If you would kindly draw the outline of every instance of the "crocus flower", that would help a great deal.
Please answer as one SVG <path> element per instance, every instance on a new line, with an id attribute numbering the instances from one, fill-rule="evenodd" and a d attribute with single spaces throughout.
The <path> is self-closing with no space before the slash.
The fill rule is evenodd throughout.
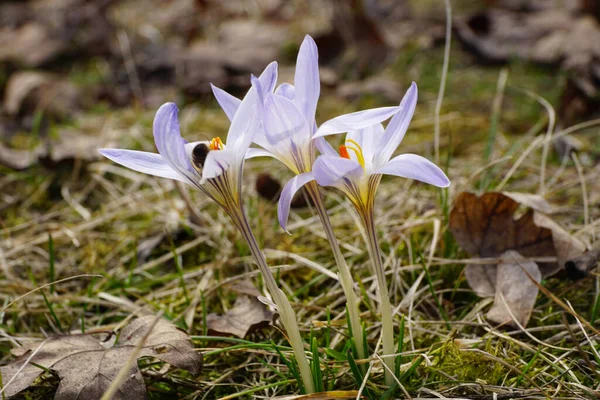
<path id="1" fill-rule="evenodd" d="M 385 129 L 381 123 L 364 128 L 346 118 L 342 119 L 335 118 L 322 125 L 315 135 L 315 138 L 347 132 L 344 144 L 339 147 L 339 155 L 331 148 L 317 158 L 311 171 L 299 175 L 287 184 L 282 193 L 279 204 L 281 223 L 285 226 L 290 205 L 295 192 L 302 186 L 314 180 L 321 186 L 330 186 L 340 189 L 351 202 L 357 211 L 367 234 L 370 259 L 377 279 L 382 315 L 382 346 L 384 355 L 392 355 L 395 349 L 393 332 L 392 311 L 374 221 L 374 209 L 375 195 L 381 179 L 384 174 L 414 179 L 440 187 L 448 187 L 451 183 L 442 170 L 427 159 L 414 154 L 404 154 L 391 158 L 396 149 L 403 139 L 415 109 L 417 101 L 417 86 L 413 83 L 400 103 L 399 110 L 393 117 Z M 386 357 L 385 380 L 387 384 L 393 384 L 394 357 Z"/>
<path id="2" fill-rule="evenodd" d="M 227 209 L 241 204 L 241 182 L 242 169 L 247 150 L 252 142 L 254 133 L 258 131 L 261 122 L 259 108 L 263 109 L 257 91 L 254 86 L 240 103 L 237 118 L 232 120 L 225 144 L 218 136 L 209 141 L 200 141 L 188 142 L 180 137 L 177 106 L 173 103 L 167 103 L 160 107 L 155 116 L 153 127 L 155 143 L 159 154 L 140 151 L 120 149 L 101 149 L 100 153 L 115 162 L 134 170 L 156 176 L 177 180 L 198 188 L 220 205 Z M 265 70 L 258 80 L 263 86 L 277 77 L 277 64 L 272 62 Z"/>
<path id="3" fill-rule="evenodd" d="M 156 176 L 180 181 L 190 185 L 204 192 L 225 210 L 246 241 L 252 254 L 262 273 L 266 285 L 276 304 L 296 357 L 305 390 L 309 393 L 315 392 L 311 370 L 304 349 L 295 314 L 286 296 L 277 286 L 276 281 L 253 234 L 244 211 L 241 192 L 243 166 L 245 157 L 254 135 L 260 128 L 264 94 L 262 87 L 269 88 L 270 82 L 276 81 L 277 65 L 273 62 L 265 70 L 259 79 L 252 77 L 253 85 L 243 100 L 238 105 L 235 115 L 232 119 L 226 143 L 217 136 L 209 141 L 198 141 L 189 143 L 181 137 L 176 106 L 172 103 L 167 103 L 160 107 L 155 116 L 153 127 L 155 143 L 159 154 L 122 149 L 100 149 L 100 153 L 117 163 L 134 170 Z"/>
<path id="4" fill-rule="evenodd" d="M 295 193 L 304 185 L 314 180 L 321 186 L 332 186 L 342 190 L 355 207 L 362 213 L 370 210 L 373 206 L 375 194 L 383 174 L 398 176 L 417 180 L 440 187 L 448 187 L 451 183 L 442 170 L 426 158 L 413 154 L 403 154 L 390 158 L 403 139 L 414 112 L 417 100 L 417 86 L 413 83 L 402 100 L 396 114 L 385 128 L 379 123 L 363 128 L 359 122 L 353 126 L 352 121 L 339 117 L 322 124 L 314 138 L 319 138 L 323 136 L 348 132 L 344 144 L 339 147 L 339 153 L 330 148 L 316 159 L 311 172 L 303 173 L 287 184 L 283 191 L 279 202 L 280 222 L 285 228 L 292 199 Z"/>
<path id="5" fill-rule="evenodd" d="M 318 150 L 324 154 L 334 151 L 324 138 L 320 137 L 323 127 L 327 128 L 333 125 L 350 125 L 357 129 L 364 128 L 388 119 L 398 111 L 398 107 L 383 107 L 340 116 L 323 124 L 321 128 L 317 128 L 315 116 L 320 92 L 320 84 L 317 45 L 310 36 L 306 35 L 298 53 L 293 85 L 284 82 L 276 88 L 276 79 L 264 84 L 264 110 L 261 130 L 254 136 L 254 142 L 262 148 L 250 148 L 246 157 L 266 156 L 276 158 L 289 168 L 297 176 L 292 179 L 292 185 L 302 185 L 301 178 L 302 174 L 309 173 L 316 158 Z M 325 233 L 330 244 L 340 273 L 340 281 L 347 299 L 349 318 L 359 358 L 365 358 L 362 330 L 358 310 L 358 301 L 354 292 L 351 274 L 340 249 L 317 185 L 309 182 L 306 190 L 314 203 L 324 228 Z M 213 85 L 213 92 L 217 100 L 230 119 L 237 115 L 240 100 Z M 279 218 L 281 226 L 286 226 L 280 221 L 287 220 L 289 209 L 279 209 Z"/>

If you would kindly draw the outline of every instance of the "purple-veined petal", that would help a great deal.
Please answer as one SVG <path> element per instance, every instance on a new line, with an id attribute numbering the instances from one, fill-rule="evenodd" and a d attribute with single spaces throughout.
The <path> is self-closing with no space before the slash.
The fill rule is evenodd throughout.
<path id="1" fill-rule="evenodd" d="M 404 137 L 414 113 L 418 96 L 418 92 L 416 84 L 413 82 L 403 98 L 399 106 L 400 110 L 392 119 L 387 126 L 385 132 L 381 138 L 379 144 L 380 153 L 378 158 L 382 164 L 388 161 Z"/>
<path id="2" fill-rule="evenodd" d="M 395 106 L 393 107 L 384 107 L 360 111 L 336 117 L 327 121 L 320 126 L 313 137 L 319 137 L 347 132 L 354 130 L 359 130 L 386 120 L 392 116 L 400 110 L 400 106 Z"/>
<path id="3" fill-rule="evenodd" d="M 329 186 L 336 185 L 343 177 L 355 178 L 360 176 L 363 172 L 362 166 L 356 161 L 340 157 L 322 155 L 317 158 L 312 169 L 315 179 L 320 186 Z"/>
<path id="4" fill-rule="evenodd" d="M 225 91 L 211 84 L 212 91 L 217 101 L 227 116 L 230 121 L 232 121 L 239 106 L 241 102 L 241 100 Z"/>
<path id="5" fill-rule="evenodd" d="M 307 172 L 296 176 L 289 181 L 284 187 L 281 193 L 278 205 L 278 219 L 281 226 L 287 232 L 286 228 L 292 200 L 295 194 L 300 188 L 309 182 L 314 179 L 312 172 Z"/>
<path id="6" fill-rule="evenodd" d="M 185 150 L 186 141 L 181 137 L 178 119 L 177 115 L 178 111 L 177 106 L 173 103 L 166 103 L 159 108 L 154 119 L 153 125 L 153 129 L 155 144 L 164 161 L 172 168 L 192 181 L 197 174 L 193 168 Z"/>
<path id="7" fill-rule="evenodd" d="M 441 169 L 433 163 L 425 158 L 414 154 L 403 154 L 394 158 L 375 172 L 376 173 L 393 175 L 416 180 L 440 187 L 448 187 L 450 183 L 449 179 Z"/>
<path id="8" fill-rule="evenodd" d="M 263 126 L 266 134 L 266 138 L 270 145 L 275 146 L 288 146 L 293 145 L 297 147 L 306 146 L 310 139 L 310 132 L 307 125 L 306 120 L 294 103 L 284 97 L 271 94 L 269 94 L 265 100 L 265 106 L 263 118 Z"/>
<path id="9" fill-rule="evenodd" d="M 294 86 L 288 83 L 281 83 L 283 84 L 279 85 L 275 91 L 275 94 L 278 95 L 285 97 L 292 101 L 294 101 L 295 97 L 295 90 Z"/>
<path id="10" fill-rule="evenodd" d="M 246 153 L 245 159 L 249 159 L 259 157 L 271 157 L 275 158 L 275 156 L 270 152 L 264 149 L 260 148 L 249 148 Z"/>
<path id="11" fill-rule="evenodd" d="M 215 150 L 209 152 L 206 158 L 202 172 L 202 179 L 200 183 L 204 184 L 206 180 L 219 176 L 229 169 L 231 165 L 235 163 L 237 157 L 235 152 L 228 150 Z"/>
<path id="12" fill-rule="evenodd" d="M 131 169 L 135 171 L 159 177 L 177 180 L 190 184 L 189 180 L 169 166 L 159 154 L 140 151 L 121 149 L 98 149 L 101 154 L 116 163 Z"/>
<path id="13" fill-rule="evenodd" d="M 322 155 L 334 156 L 338 156 L 338 154 L 328 141 L 323 137 L 319 137 L 319 138 L 314 139 L 314 143 L 319 151 Z"/>
<path id="14" fill-rule="evenodd" d="M 315 119 L 315 114 L 318 100 L 320 93 L 320 83 L 318 61 L 318 51 L 315 41 L 308 35 L 306 35 L 299 51 L 297 59 L 294 79 L 295 93 L 295 103 L 304 116 L 310 127 Z"/>

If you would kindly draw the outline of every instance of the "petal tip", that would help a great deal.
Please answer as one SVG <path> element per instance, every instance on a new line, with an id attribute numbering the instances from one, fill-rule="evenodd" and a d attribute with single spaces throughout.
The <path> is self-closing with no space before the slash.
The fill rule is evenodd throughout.
<path id="1" fill-rule="evenodd" d="M 173 102 L 166 102 L 168 103 L 164 103 L 158 110 L 157 113 L 176 112 L 178 111 L 177 105 Z"/>

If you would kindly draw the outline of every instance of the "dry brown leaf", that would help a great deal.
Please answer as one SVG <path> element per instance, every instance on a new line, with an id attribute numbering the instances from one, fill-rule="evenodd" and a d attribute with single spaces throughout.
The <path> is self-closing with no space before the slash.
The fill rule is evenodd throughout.
<path id="1" fill-rule="evenodd" d="M 152 327 L 155 320 L 155 316 L 146 316 L 135 320 L 121 331 L 118 344 L 108 345 L 92 335 L 59 336 L 49 339 L 45 342 L 33 344 L 12 350 L 17 357 L 11 364 L 0 368 L 4 386 L 18 373 L 10 385 L 6 386 L 4 394 L 10 397 L 29 387 L 44 370 L 32 364 L 40 365 L 57 373 L 61 381 L 55 396 L 55 400 L 61 400 L 85 398 L 100 399 L 141 341 Z M 155 357 L 176 367 L 187 370 L 196 376 L 200 373 L 202 365 L 202 355 L 196 352 L 188 335 L 167 321 L 160 318 L 142 346 L 139 357 Z M 142 375 L 134 362 L 126 381 L 122 383 L 115 399 L 133 400 L 146 398 L 146 390 Z M 19 372 L 32 353 L 29 363 Z"/>
<path id="2" fill-rule="evenodd" d="M 513 218 L 520 205 L 517 201 L 503 193 L 494 192 L 486 193 L 479 197 L 471 193 L 463 192 L 456 198 L 450 217 L 450 230 L 459 244 L 472 256 L 487 257 L 498 257 L 507 250 L 515 250 L 525 257 L 558 257 L 559 263 L 540 263 L 539 267 L 543 277 L 547 277 L 558 271 L 567 259 L 585 250 L 584 245 L 573 237 L 548 217 L 531 209 L 527 210 L 519 219 Z M 536 204 L 535 200 L 530 198 L 526 205 Z M 482 269 L 476 266 L 468 266 L 467 269 Z M 513 192 L 511 196 L 517 198 Z M 482 290 L 485 294 L 489 292 Z"/>
<path id="3" fill-rule="evenodd" d="M 517 252 L 513 250 L 509 250 L 503 254 L 497 267 L 496 286 L 497 289 L 495 295 L 494 304 L 487 314 L 487 318 L 492 322 L 499 324 L 507 324 L 513 326 L 517 326 L 513 321 L 513 316 L 522 326 L 526 326 L 529 319 L 537 297 L 538 291 L 537 287 L 523 270 L 524 269 L 539 283 L 541 280 L 541 273 L 536 263 L 532 261 L 527 260 Z"/>
<path id="4" fill-rule="evenodd" d="M 533 277 L 538 276 L 528 269 L 537 270 L 541 277 L 550 276 L 563 267 L 566 260 L 585 251 L 585 246 L 573 237 L 549 217 L 529 207 L 521 217 L 515 218 L 518 209 L 523 205 L 540 209 L 552 209 L 548 204 L 537 196 L 514 193 L 489 192 L 480 196 L 464 192 L 457 197 L 450 215 L 450 229 L 456 240 L 470 255 L 478 257 L 500 257 L 510 250 L 523 257 L 556 257 L 559 262 L 543 263 L 523 263 Z M 489 265 L 469 264 L 465 269 L 465 275 L 469 285 L 480 297 L 496 297 L 491 318 L 494 322 L 503 323 L 507 321 L 506 307 L 499 297 L 501 292 L 512 310 L 512 303 L 525 307 L 514 312 L 516 318 L 525 325 L 528 319 L 535 300 L 524 301 L 520 293 L 529 290 L 537 292 L 530 279 L 523 283 L 524 272 L 516 273 L 511 264 L 504 261 L 497 265 Z M 519 280 L 519 285 L 514 287 L 514 291 L 508 290 L 506 285 L 516 285 L 514 280 Z M 519 199 L 523 204 L 518 203 L 515 199 Z"/>
<path id="5" fill-rule="evenodd" d="M 274 314 L 266 305 L 259 301 L 256 297 L 244 295 L 240 295 L 236 300 L 233 307 L 225 314 L 209 314 L 207 317 L 207 325 L 210 332 L 220 335 L 233 335 L 243 339 L 249 333 L 261 328 L 267 326 L 273 322 Z"/>

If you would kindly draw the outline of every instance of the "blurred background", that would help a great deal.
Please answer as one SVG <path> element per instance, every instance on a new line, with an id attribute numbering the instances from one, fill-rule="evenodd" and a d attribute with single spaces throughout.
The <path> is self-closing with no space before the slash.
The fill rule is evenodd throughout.
<path id="1" fill-rule="evenodd" d="M 281 62 L 280 80 L 292 81 L 295 56 L 304 34 L 313 35 L 320 49 L 321 78 L 325 93 L 356 105 L 390 104 L 398 102 L 410 81 L 417 81 L 425 99 L 437 91 L 442 63 L 445 11 L 443 0 L 338 0 L 316 1 L 251 0 L 167 0 L 129 1 L 107 0 L 61 0 L 3 1 L 0 5 L 0 165 L 21 171 L 39 162 L 50 164 L 66 160 L 98 160 L 97 148 L 121 143 L 105 125 L 111 110 L 154 110 L 165 101 L 214 107 L 209 82 L 241 96 L 248 87 L 250 73 L 257 74 L 273 59 Z M 592 117 L 598 106 L 598 88 L 600 84 L 600 2 L 592 0 L 453 0 L 454 38 L 448 96 L 490 108 L 478 100 L 489 101 L 495 91 L 496 75 L 503 65 L 513 66 L 512 82 L 544 96 L 556 107 L 559 123 L 569 125 Z"/>

